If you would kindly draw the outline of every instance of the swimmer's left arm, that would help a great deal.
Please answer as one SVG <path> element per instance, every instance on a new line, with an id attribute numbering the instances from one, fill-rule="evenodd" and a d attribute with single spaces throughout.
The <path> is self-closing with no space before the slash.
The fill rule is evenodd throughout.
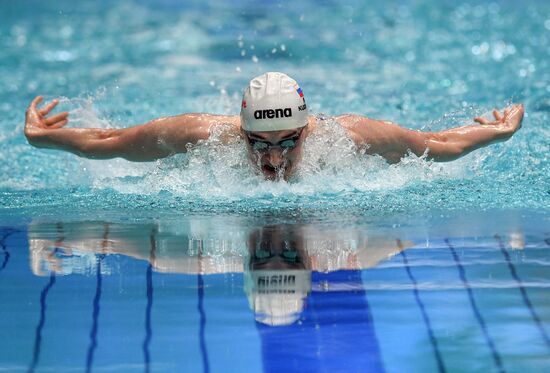
<path id="1" fill-rule="evenodd" d="M 379 154 L 391 163 L 397 163 L 410 152 L 420 156 L 428 151 L 428 158 L 437 161 L 451 161 L 467 154 L 474 150 L 493 143 L 507 140 L 520 128 L 524 113 L 523 105 L 514 105 L 504 110 L 503 114 L 494 109 L 495 122 L 479 117 L 473 120 L 478 124 L 472 124 L 438 132 L 424 132 L 407 129 L 392 123 L 374 120 L 357 116 L 343 116 L 339 119 L 348 130 L 350 135 L 357 145 L 367 147 L 367 154 Z"/>

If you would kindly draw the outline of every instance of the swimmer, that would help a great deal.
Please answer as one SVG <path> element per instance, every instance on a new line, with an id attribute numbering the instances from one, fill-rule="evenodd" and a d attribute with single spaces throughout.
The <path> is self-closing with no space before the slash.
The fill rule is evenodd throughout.
<path id="1" fill-rule="evenodd" d="M 56 99 L 39 109 L 43 96 L 38 96 L 32 101 L 26 112 L 25 135 L 29 143 L 35 147 L 64 150 L 90 159 L 107 159 L 119 157 L 132 161 L 153 161 L 186 151 L 199 141 L 208 139 L 215 126 L 224 125 L 229 127 L 227 135 L 241 136 L 244 141 L 251 164 L 269 180 L 289 179 L 295 172 L 301 158 L 304 140 L 316 131 L 316 118 L 309 115 L 303 91 L 297 82 L 284 73 L 268 72 L 251 80 L 245 89 L 242 101 L 240 115 L 218 115 L 202 113 L 191 113 L 155 119 L 147 123 L 123 129 L 67 128 L 69 113 L 65 112 L 54 115 L 48 115 L 60 101 Z M 509 106 L 502 112 L 493 109 L 494 120 L 478 117 L 474 119 L 474 123 L 437 132 L 425 132 L 407 129 L 391 122 L 373 119 L 357 114 L 338 115 L 334 118 L 347 132 L 359 149 L 366 149 L 366 154 L 379 155 L 391 163 L 397 163 L 410 152 L 420 156 L 427 152 L 427 158 L 436 161 L 451 161 L 487 145 L 509 139 L 521 126 L 524 113 L 523 104 Z"/>

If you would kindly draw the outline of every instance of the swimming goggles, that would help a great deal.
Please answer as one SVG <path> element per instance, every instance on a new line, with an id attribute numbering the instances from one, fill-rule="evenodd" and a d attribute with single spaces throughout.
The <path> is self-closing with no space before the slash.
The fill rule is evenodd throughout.
<path id="1" fill-rule="evenodd" d="M 266 141 L 254 139 L 250 138 L 247 134 L 247 139 L 253 150 L 261 152 L 265 152 L 273 148 L 279 147 L 283 149 L 283 150 L 295 148 L 305 127 L 302 127 L 296 135 L 290 138 L 281 141 L 275 144 Z"/>
<path id="2" fill-rule="evenodd" d="M 287 241 L 284 241 L 285 249 L 279 254 L 275 255 L 271 249 L 269 242 L 263 242 L 258 246 L 254 252 L 253 260 L 255 264 L 263 264 L 269 261 L 269 259 L 273 258 L 277 256 L 281 257 L 285 262 L 295 264 L 302 262 L 299 255 L 297 251 L 290 249 Z"/>

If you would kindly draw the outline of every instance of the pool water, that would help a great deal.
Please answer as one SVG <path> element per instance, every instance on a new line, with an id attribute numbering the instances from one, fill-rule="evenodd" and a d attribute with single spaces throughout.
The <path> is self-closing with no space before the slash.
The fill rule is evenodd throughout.
<path id="1" fill-rule="evenodd" d="M 548 266 L 550 245 L 550 3 L 543 1 L 369 1 L 241 2 L 149 0 L 74 2 L 0 1 L 0 317 L 0 372 L 121 371 L 125 372 L 222 371 L 547 371 L 550 366 L 550 299 Z M 35 95 L 63 98 L 58 110 L 70 110 L 70 127 L 127 127 L 159 117 L 189 112 L 239 113 L 242 88 L 253 77 L 267 71 L 284 71 L 301 83 L 310 112 L 317 116 L 320 131 L 304 143 L 304 160 L 290 182 L 266 182 L 249 164 L 242 139 L 222 146 L 216 134 L 187 153 L 150 163 L 131 163 L 123 160 L 93 161 L 60 152 L 32 148 L 23 136 L 24 110 Z M 351 112 L 393 121 L 416 130 L 436 131 L 467 123 L 513 102 L 525 103 L 524 127 L 509 140 L 474 152 L 455 162 L 435 163 L 411 154 L 394 166 L 359 152 L 331 116 Z"/>
<path id="2" fill-rule="evenodd" d="M 81 2 L 57 1 L 53 4 L 37 1 L 3 2 L 0 6 L 0 119 L 0 173 L 1 204 L 4 210 L 24 215 L 72 206 L 79 211 L 130 208 L 155 211 L 239 212 L 297 208 L 393 212 L 413 212 L 428 209 L 548 208 L 550 77 L 550 4 L 544 1 L 479 3 L 475 2 L 401 2 L 387 6 L 386 2 L 299 2 L 279 3 L 246 1 L 235 3 L 187 1 L 115 1 Z M 239 113 L 243 86 L 254 76 L 272 70 L 286 72 L 300 83 L 311 113 L 327 119 L 319 121 L 324 130 L 307 141 L 304 162 L 292 184 L 263 182 L 248 163 L 242 141 L 223 147 L 215 138 L 190 152 L 157 162 L 135 164 L 121 160 L 92 161 L 59 152 L 30 148 L 22 134 L 24 110 L 32 98 L 41 93 L 47 98 L 66 97 L 58 110 L 71 110 L 70 127 L 125 127 L 163 116 L 192 112 Z M 512 102 L 524 102 L 527 111 L 523 127 L 510 141 L 474 152 L 455 163 L 439 164 L 408 156 L 400 165 L 389 166 L 378 158 L 359 155 L 329 115 L 354 112 L 392 121 L 413 129 L 438 130 L 472 122 L 472 118 Z"/>

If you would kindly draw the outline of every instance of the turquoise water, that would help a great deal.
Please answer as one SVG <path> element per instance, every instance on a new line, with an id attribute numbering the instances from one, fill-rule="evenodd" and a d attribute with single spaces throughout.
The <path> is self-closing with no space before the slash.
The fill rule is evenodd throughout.
<path id="1" fill-rule="evenodd" d="M 347 209 L 408 212 L 427 209 L 548 208 L 550 73 L 550 5 L 544 1 L 476 3 L 431 2 L 369 3 L 343 2 L 303 3 L 244 2 L 236 4 L 188 2 L 184 5 L 169 1 L 59 3 L 30 2 L 2 2 L 0 16 L 0 72 L 3 83 L 0 88 L 1 200 L 4 210 L 31 214 L 39 204 L 41 211 L 72 206 L 85 210 L 132 208 L 154 210 L 242 211 L 279 208 Z M 74 127 L 125 127 L 157 117 L 195 111 L 238 114 L 242 88 L 251 77 L 268 70 L 284 71 L 300 81 L 313 114 L 356 112 L 393 121 L 415 129 L 439 130 L 470 121 L 475 116 L 511 102 L 524 102 L 527 115 L 522 129 L 509 142 L 478 151 L 450 164 L 434 164 L 411 157 L 398 166 L 388 166 L 377 159 L 356 155 L 346 141 L 333 141 L 343 136 L 329 123 L 325 134 L 309 141 L 299 177 L 290 184 L 263 182 L 246 162 L 243 144 L 222 148 L 214 141 L 199 147 L 187 157 L 179 156 L 155 163 L 137 165 L 122 161 L 87 161 L 71 155 L 28 147 L 22 135 L 24 109 L 36 94 L 67 97 L 60 109 L 71 109 Z"/>
<path id="2" fill-rule="evenodd" d="M 0 2 L 0 327 L 0 371 L 54 372 L 93 371 L 298 371 L 544 371 L 550 368 L 549 248 L 550 242 L 550 3 L 542 1 L 455 2 L 451 1 L 350 2 L 286 2 L 104 1 Z M 123 160 L 94 161 L 59 152 L 32 148 L 23 137 L 24 111 L 33 96 L 62 97 L 59 110 L 71 110 L 71 127 L 126 127 L 158 117 L 189 112 L 239 113 L 242 89 L 249 79 L 266 71 L 285 71 L 299 82 L 322 131 L 306 141 L 304 159 L 296 177 L 289 182 L 265 182 L 249 165 L 242 141 L 221 147 L 215 135 L 186 154 L 155 162 L 134 164 Z M 359 154 L 330 116 L 353 111 L 420 130 L 439 130 L 462 124 L 512 102 L 523 102 L 527 110 L 522 129 L 509 141 L 480 150 L 452 163 L 434 163 L 411 155 L 395 166 L 378 159 Z M 277 263 L 275 288 L 265 287 L 265 263 Z M 252 260 L 266 244 L 282 252 L 272 258 Z"/>

